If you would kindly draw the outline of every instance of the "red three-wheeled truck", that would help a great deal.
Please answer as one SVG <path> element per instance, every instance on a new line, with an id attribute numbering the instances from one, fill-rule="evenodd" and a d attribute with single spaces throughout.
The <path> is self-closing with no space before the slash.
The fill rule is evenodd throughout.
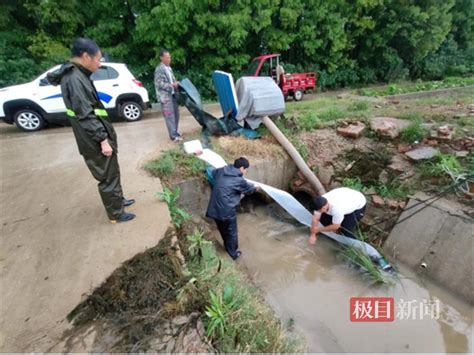
<path id="1" fill-rule="evenodd" d="M 302 100 L 304 93 L 308 90 L 314 90 L 316 87 L 317 74 L 314 72 L 289 74 L 285 74 L 284 68 L 280 65 L 279 60 L 280 54 L 267 54 L 254 58 L 250 64 L 246 73 L 245 76 L 268 76 L 272 77 L 281 89 L 286 100 L 290 95 L 296 101 Z"/>

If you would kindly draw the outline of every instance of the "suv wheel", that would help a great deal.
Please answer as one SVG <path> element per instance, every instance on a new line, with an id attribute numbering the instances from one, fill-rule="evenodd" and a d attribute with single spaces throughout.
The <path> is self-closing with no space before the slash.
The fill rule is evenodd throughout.
<path id="1" fill-rule="evenodd" d="M 136 102 L 130 101 L 122 104 L 120 110 L 121 116 L 127 121 L 137 121 L 141 119 L 142 117 L 142 108 L 140 104 Z"/>
<path id="2" fill-rule="evenodd" d="M 26 132 L 31 132 L 41 130 L 44 126 L 45 122 L 42 116 L 38 112 L 31 109 L 23 109 L 16 112 L 14 117 L 14 121 L 17 127 Z"/>

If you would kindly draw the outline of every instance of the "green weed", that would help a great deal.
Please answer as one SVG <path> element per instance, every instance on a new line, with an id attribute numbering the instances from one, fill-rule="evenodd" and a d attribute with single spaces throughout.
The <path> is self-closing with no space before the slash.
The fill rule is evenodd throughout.
<path id="1" fill-rule="evenodd" d="M 319 113 L 318 114 L 319 118 L 323 121 L 337 120 L 338 119 L 343 118 L 347 116 L 346 112 L 336 107 L 332 107 L 328 109 Z"/>
<path id="2" fill-rule="evenodd" d="M 449 175 L 451 173 L 462 173 L 462 167 L 460 163 L 455 156 L 448 154 L 438 153 L 432 161 L 426 162 L 419 165 L 419 171 L 423 177 L 441 177 Z"/>
<path id="3" fill-rule="evenodd" d="M 427 133 L 427 131 L 422 125 L 422 121 L 420 120 L 415 120 L 415 121 L 411 123 L 407 126 L 402 129 L 400 133 L 400 136 L 401 140 L 408 143 L 412 143 L 416 141 L 420 141 L 424 138 Z"/>
<path id="4" fill-rule="evenodd" d="M 287 337 L 281 324 L 275 317 L 273 312 L 260 296 L 260 291 L 247 280 L 236 268 L 234 262 L 225 259 L 221 260 L 217 255 L 214 245 L 206 243 L 203 247 L 203 257 L 200 261 L 196 258 L 188 259 L 188 268 L 195 279 L 194 285 L 199 289 L 198 293 L 207 295 L 203 308 L 204 310 L 203 321 L 206 333 L 210 341 L 219 352 L 244 352 L 248 353 L 263 352 L 273 353 L 278 352 L 295 352 L 302 351 L 301 340 L 294 337 Z"/>
<path id="5" fill-rule="evenodd" d="M 191 215 L 184 210 L 177 206 L 177 202 L 179 198 L 180 192 L 179 188 L 172 190 L 164 186 L 163 192 L 157 193 L 157 197 L 161 200 L 166 202 L 169 210 L 172 223 L 175 227 L 179 229 L 183 224 L 187 220 L 191 218 Z"/>
<path id="6" fill-rule="evenodd" d="M 350 188 L 358 191 L 363 192 L 366 188 L 362 183 L 359 177 L 357 177 L 351 178 L 347 177 L 343 179 L 342 184 L 344 187 L 348 187 Z"/>
<path id="7" fill-rule="evenodd" d="M 213 336 L 221 338 L 225 337 L 225 331 L 227 327 L 227 323 L 231 320 L 231 314 L 240 304 L 238 294 L 234 293 L 233 285 L 227 284 L 221 293 L 216 294 L 211 290 L 209 291 L 210 303 L 206 308 L 206 312 L 205 313 L 208 318 L 207 329 L 206 333 L 208 337 L 213 337 Z"/>
<path id="8" fill-rule="evenodd" d="M 372 260 L 372 259 L 359 249 L 352 247 L 346 246 L 341 247 L 341 253 L 344 257 L 362 270 L 371 281 L 371 284 L 388 284 L 392 282 L 391 280 L 387 278 Z"/>
<path id="9" fill-rule="evenodd" d="M 369 103 L 366 101 L 356 101 L 349 105 L 348 110 L 349 111 L 353 112 L 356 111 L 367 111 L 369 108 Z"/>
<path id="10" fill-rule="evenodd" d="M 394 179 L 387 183 L 384 183 L 380 181 L 374 186 L 375 190 L 380 196 L 385 198 L 404 199 L 410 194 L 410 190 L 407 186 L 402 184 L 398 179 Z"/>
<path id="11" fill-rule="evenodd" d="M 204 233 L 198 230 L 195 230 L 193 234 L 186 237 L 189 242 L 188 250 L 191 256 L 193 257 L 197 256 L 199 259 L 202 258 L 204 250 L 206 245 L 212 244 L 213 243 L 205 239 L 204 238 Z"/>
<path id="12" fill-rule="evenodd" d="M 474 77 L 449 77 L 439 81 L 431 81 L 403 82 L 390 84 L 384 87 L 371 89 L 364 89 L 357 91 L 360 94 L 366 96 L 384 96 L 414 92 L 434 90 L 438 89 L 469 86 L 474 84 Z"/>
<path id="13" fill-rule="evenodd" d="M 421 113 L 419 112 L 403 112 L 397 115 L 397 117 L 401 119 L 404 119 L 413 121 L 418 122 L 418 121 L 421 122 L 423 121 L 423 117 Z"/>
<path id="14" fill-rule="evenodd" d="M 143 167 L 153 175 L 163 179 L 163 178 L 168 179 L 174 177 L 178 177 L 184 179 L 189 177 L 198 176 L 205 168 L 205 162 L 204 162 L 193 155 L 187 154 L 181 148 L 176 148 L 163 152 L 158 158 L 146 163 Z"/>
<path id="15" fill-rule="evenodd" d="M 321 121 L 316 112 L 310 111 L 300 115 L 297 119 L 297 126 L 298 130 L 305 131 L 310 131 L 316 128 Z"/>
<path id="16" fill-rule="evenodd" d="M 176 168 L 175 163 L 171 154 L 165 153 L 158 158 L 146 163 L 144 167 L 147 171 L 151 172 L 155 176 L 167 176 L 173 174 Z"/>

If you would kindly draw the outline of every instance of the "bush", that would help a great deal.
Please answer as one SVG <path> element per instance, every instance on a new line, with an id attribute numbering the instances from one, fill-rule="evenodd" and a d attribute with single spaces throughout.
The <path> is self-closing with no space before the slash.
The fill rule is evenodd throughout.
<path id="1" fill-rule="evenodd" d="M 416 120 L 401 130 L 400 135 L 401 140 L 408 143 L 412 143 L 416 141 L 420 141 L 424 138 L 427 133 L 427 131 L 422 125 L 422 121 L 420 120 Z"/>
<path id="2" fill-rule="evenodd" d="M 176 179 L 183 178 L 181 179 L 197 176 L 204 171 L 206 164 L 204 162 L 193 155 L 186 154 L 181 148 L 175 148 L 164 152 L 157 158 L 145 164 L 143 167 L 153 175 L 163 179 L 178 178 Z"/>
<path id="3" fill-rule="evenodd" d="M 367 101 L 355 101 L 357 102 L 353 102 L 348 108 L 349 111 L 365 111 L 369 109 L 369 105 Z"/>
<path id="4" fill-rule="evenodd" d="M 146 163 L 144 167 L 147 170 L 152 173 L 152 175 L 159 177 L 168 176 L 174 173 L 176 167 L 172 155 L 168 151 L 156 159 Z"/>
<path id="5" fill-rule="evenodd" d="M 298 130 L 306 131 L 310 131 L 314 129 L 321 121 L 316 112 L 310 111 L 311 112 L 306 112 L 297 118 L 297 125 Z"/>

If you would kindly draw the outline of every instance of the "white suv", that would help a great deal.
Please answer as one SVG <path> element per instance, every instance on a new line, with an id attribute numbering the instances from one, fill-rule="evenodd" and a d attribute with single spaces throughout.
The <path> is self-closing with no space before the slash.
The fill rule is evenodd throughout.
<path id="1" fill-rule="evenodd" d="M 60 86 L 53 86 L 46 80 L 46 74 L 59 68 L 59 64 L 47 71 L 31 82 L 25 84 L 8 87 L 0 89 L 0 119 L 9 124 L 15 123 L 18 128 L 28 132 L 41 130 L 47 123 L 54 123 L 63 124 L 67 122 L 66 108 L 63 101 Z M 98 70 L 92 74 L 91 78 L 94 82 L 99 97 L 109 114 L 113 117 L 121 117 L 128 121 L 136 121 L 142 118 L 143 110 L 150 107 L 148 93 L 141 82 L 137 80 L 124 64 L 103 62 Z"/>

